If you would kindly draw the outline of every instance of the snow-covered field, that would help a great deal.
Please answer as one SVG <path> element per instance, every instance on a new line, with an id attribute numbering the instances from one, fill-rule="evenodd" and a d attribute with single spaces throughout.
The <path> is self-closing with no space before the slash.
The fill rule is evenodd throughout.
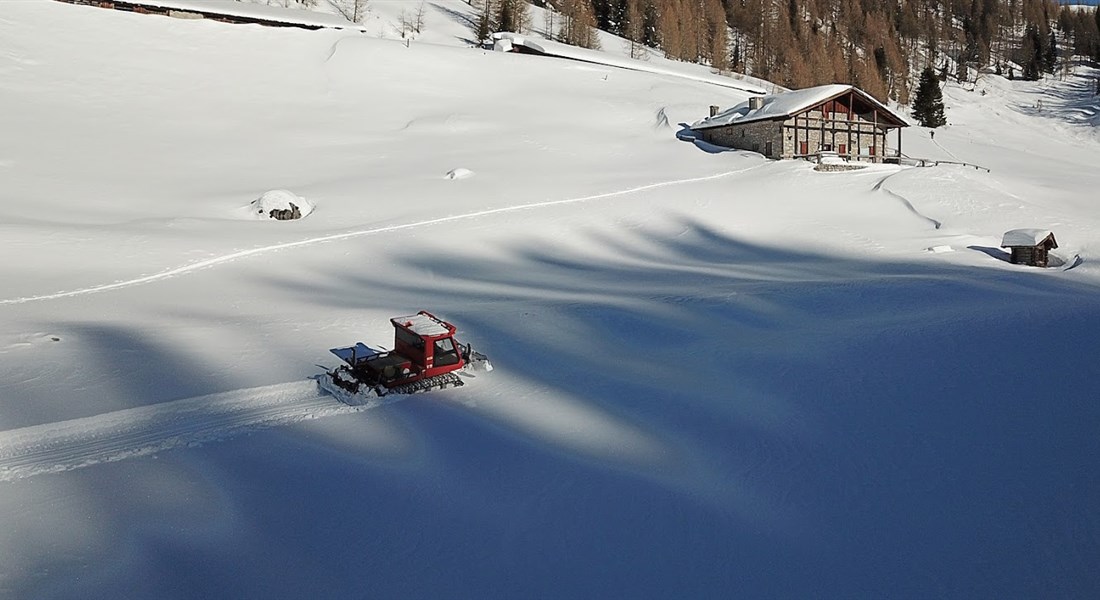
<path id="1" fill-rule="evenodd" d="M 1100 100 L 1087 94 L 1096 71 L 1035 83 L 984 78 L 973 91 L 947 86 L 948 128 L 905 130 L 902 150 L 913 157 L 978 164 L 818 173 L 807 163 L 702 148 L 676 138 L 680 126 L 746 99 L 745 93 L 691 78 L 470 48 L 464 0 L 429 1 L 425 30 L 407 46 L 388 29 L 406 4 L 373 0 L 365 34 L 184 21 L 33 0 L 0 1 L 0 481 L 0 598 L 361 598 L 1096 597 L 1100 592 L 1100 168 Z M 458 389 L 350 408 L 318 393 L 310 377 L 337 360 L 327 349 L 356 342 L 391 344 L 389 318 L 421 309 L 444 316 L 497 367 Z M 1055 231 L 1059 268 L 1008 265 L 999 246 L 1004 231 L 1030 226 Z M 297 195 L 313 210 L 298 222 L 254 218 L 258 199 L 277 189 Z"/>

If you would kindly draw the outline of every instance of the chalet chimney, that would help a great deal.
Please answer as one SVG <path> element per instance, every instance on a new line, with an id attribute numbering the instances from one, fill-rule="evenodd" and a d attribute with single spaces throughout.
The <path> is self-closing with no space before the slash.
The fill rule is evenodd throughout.
<path id="1" fill-rule="evenodd" d="M 749 98 L 749 110 L 757 110 L 763 107 L 763 96 L 753 96 Z"/>
<path id="2" fill-rule="evenodd" d="M 709 117 L 713 117 L 717 115 L 719 111 L 719 106 L 713 105 L 712 104 L 709 108 Z"/>

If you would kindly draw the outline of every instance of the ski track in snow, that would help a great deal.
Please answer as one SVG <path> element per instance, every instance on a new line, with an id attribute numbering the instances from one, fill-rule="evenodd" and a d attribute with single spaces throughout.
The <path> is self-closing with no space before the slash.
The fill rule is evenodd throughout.
<path id="1" fill-rule="evenodd" d="M 938 142 L 935 141 L 934 137 L 932 137 L 931 140 L 933 144 L 942 150 L 954 160 L 959 161 L 960 159 L 953 153 Z"/>
<path id="2" fill-rule="evenodd" d="M 386 233 L 518 211 L 592 201 L 626 195 L 666 187 L 708 181 L 746 172 L 764 165 L 756 165 L 749 168 L 700 177 L 654 183 L 622 190 L 588 196 L 497 208 L 397 225 L 372 228 L 249 249 L 207 259 L 151 275 L 118 282 L 56 293 L 16 298 L 0 299 L 0 306 L 58 299 L 91 294 L 151 283 L 252 256 L 270 252 L 369 235 Z"/>
<path id="3" fill-rule="evenodd" d="M 928 217 L 917 210 L 907 198 L 891 190 L 884 185 L 888 179 L 902 172 L 898 171 L 882 178 L 872 189 L 874 191 L 881 191 L 892 197 L 899 200 L 909 211 L 920 218 L 925 220 L 932 224 L 935 229 L 941 229 L 942 223 L 935 219 Z"/>
<path id="4" fill-rule="evenodd" d="M 0 482 L 13 481 L 48 473 L 58 473 L 179 448 L 226 440 L 248 432 L 334 415 L 360 411 L 399 401 L 406 396 L 396 395 L 379 398 L 360 406 L 348 406 L 321 392 L 314 381 L 308 380 L 233 391 L 126 409 L 89 417 L 32 426 L 0 432 Z"/>

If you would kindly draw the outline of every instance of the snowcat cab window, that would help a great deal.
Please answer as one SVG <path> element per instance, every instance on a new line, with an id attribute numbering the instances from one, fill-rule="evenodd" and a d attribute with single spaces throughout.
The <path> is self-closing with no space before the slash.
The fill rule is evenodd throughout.
<path id="1" fill-rule="evenodd" d="M 451 338 L 445 338 L 436 341 L 434 345 L 434 366 L 442 366 L 459 363 L 459 357 Z"/>
<path id="2" fill-rule="evenodd" d="M 420 337 L 402 328 L 396 328 L 396 338 L 408 345 L 421 351 L 423 351 L 424 345 L 424 340 Z"/>

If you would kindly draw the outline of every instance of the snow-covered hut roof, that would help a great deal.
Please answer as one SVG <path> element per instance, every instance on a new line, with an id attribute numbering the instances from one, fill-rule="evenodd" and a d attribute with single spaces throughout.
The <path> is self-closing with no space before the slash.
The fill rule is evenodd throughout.
<path id="1" fill-rule="evenodd" d="M 907 126 L 904 120 L 870 95 L 851 85 L 839 84 L 831 84 L 763 96 L 760 108 L 750 109 L 750 101 L 746 101 L 710 117 L 702 119 L 692 125 L 692 129 L 699 129 L 759 121 L 785 119 L 813 107 L 851 92 L 889 118 L 889 124 L 899 127 Z"/>
<path id="2" fill-rule="evenodd" d="M 1049 236 L 1053 249 L 1058 247 L 1051 230 L 1035 228 L 1021 228 L 1007 231 L 1004 235 L 1001 247 L 1030 247 L 1037 246 L 1044 243 Z"/>

